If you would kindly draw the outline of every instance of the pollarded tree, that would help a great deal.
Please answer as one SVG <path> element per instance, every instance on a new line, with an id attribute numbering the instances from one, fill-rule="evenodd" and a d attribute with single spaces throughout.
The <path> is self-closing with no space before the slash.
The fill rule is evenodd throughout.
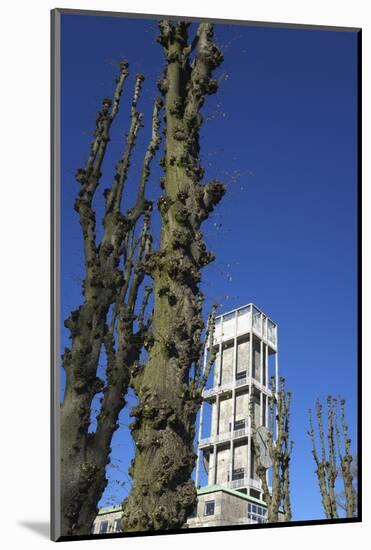
<path id="1" fill-rule="evenodd" d="M 340 399 L 340 410 L 343 441 L 342 443 L 337 416 L 338 400 L 329 395 L 327 399 L 327 433 L 325 437 L 323 422 L 322 405 L 318 399 L 316 405 L 316 413 L 321 453 L 320 457 L 317 451 L 311 409 L 309 414 L 310 429 L 308 433 L 312 443 L 312 453 L 316 466 L 316 472 L 321 495 L 323 508 L 327 519 L 339 518 L 336 488 L 336 481 L 340 470 L 343 481 L 346 517 L 350 518 L 356 516 L 357 510 L 357 497 L 354 484 L 352 464 L 354 459 L 350 451 L 351 441 L 348 435 L 348 427 L 345 420 L 345 399 Z M 338 463 L 338 459 L 340 463 L 340 469 Z M 325 440 L 327 438 L 327 446 Z"/>
<path id="2" fill-rule="evenodd" d="M 352 478 L 352 489 L 354 493 L 353 509 L 348 517 L 357 517 L 358 505 L 357 499 L 358 493 L 358 462 L 357 455 L 353 455 L 350 471 Z M 335 497 L 338 510 L 345 514 L 349 513 L 349 505 L 352 501 L 352 499 L 347 498 L 347 494 L 343 487 L 340 491 L 336 492 Z M 338 471 L 341 476 L 343 475 L 343 471 L 341 465 L 339 466 Z"/>
<path id="3" fill-rule="evenodd" d="M 83 302 L 77 310 L 73 311 L 64 324 L 70 330 L 71 346 L 64 351 L 62 361 L 66 376 L 66 384 L 60 415 L 61 457 L 61 535 L 88 534 L 97 512 L 97 505 L 107 484 L 106 467 L 110 461 L 111 441 L 118 424 L 118 416 L 124 405 L 132 368 L 139 358 L 149 325 L 145 320 L 145 311 L 152 288 L 148 286 L 142 293 L 142 307 L 137 305 L 139 291 L 145 275 L 143 265 L 151 250 L 150 215 L 152 203 L 145 199 L 145 189 L 150 173 L 151 162 L 160 144 L 159 125 L 162 100 L 155 100 L 152 121 L 152 135 L 145 154 L 135 204 L 123 213 L 121 204 L 132 153 L 142 122 L 142 115 L 137 108 L 144 76 L 137 74 L 131 105 L 130 125 L 122 155 L 118 162 L 111 187 L 104 191 L 105 205 L 103 220 L 103 234 L 98 244 L 96 234 L 96 217 L 93 204 L 100 181 L 102 165 L 109 140 L 111 126 L 117 114 L 124 85 L 128 75 L 128 62 L 122 62 L 116 84 L 113 101 L 106 98 L 96 120 L 95 136 L 90 148 L 90 154 L 85 167 L 77 171 L 76 178 L 80 185 L 80 191 L 75 202 L 75 209 L 78 214 L 83 236 L 85 271 L 83 286 Z M 102 392 L 95 431 L 89 430 L 93 398 Z M 97 376 L 98 364 L 104 347 L 106 355 L 105 381 Z"/>
<path id="4" fill-rule="evenodd" d="M 350 453 L 351 445 L 351 440 L 348 435 L 348 427 L 345 418 L 345 400 L 340 398 L 340 407 L 341 425 L 343 440 L 342 444 L 336 411 L 338 404 L 337 399 L 334 399 L 334 420 L 338 455 L 343 483 L 345 500 L 345 507 L 346 517 L 350 518 L 357 516 L 357 492 L 355 486 L 355 479 L 357 475 L 357 458 Z M 335 495 L 335 499 L 337 499 L 337 495 Z"/>
<path id="5" fill-rule="evenodd" d="M 265 501 L 267 505 L 267 523 L 276 523 L 280 521 L 291 521 L 290 469 L 290 463 L 293 443 L 290 439 L 290 415 L 291 393 L 285 390 L 285 379 L 281 377 L 279 388 L 276 388 L 275 378 L 272 376 L 270 385 L 269 408 L 269 429 L 266 433 L 266 439 L 263 444 L 267 446 L 265 451 L 270 459 L 272 466 L 272 490 L 269 490 L 267 478 L 267 469 L 263 464 L 254 415 L 254 407 L 250 405 L 251 425 L 256 462 L 256 471 L 261 480 Z"/>
<path id="6" fill-rule="evenodd" d="M 219 181 L 201 184 L 204 172 L 200 165 L 199 131 L 202 123 L 201 108 L 207 95 L 217 91 L 217 81 L 212 78 L 212 73 L 222 62 L 223 56 L 213 41 L 213 26 L 208 23 L 200 23 L 192 41 L 188 39 L 189 23 L 161 21 L 159 40 L 167 59 L 164 76 L 159 85 L 165 99 L 166 151 L 162 162 L 165 172 L 162 182 L 163 193 L 158 202 L 162 220 L 160 248 L 152 253 L 146 265 L 154 283 L 153 335 L 147 365 L 138 367 L 133 383 L 139 403 L 131 412 L 135 419 L 130 428 L 136 445 L 136 454 L 129 472 L 133 479 L 131 494 L 123 503 L 122 529 L 126 532 L 178 528 L 183 526 L 196 503 L 197 495 L 191 476 L 195 463 L 193 444 L 196 418 L 207 373 L 201 371 L 202 335 L 202 295 L 199 288 L 201 269 L 213 260 L 213 254 L 207 251 L 201 232 L 201 226 L 226 191 Z"/>

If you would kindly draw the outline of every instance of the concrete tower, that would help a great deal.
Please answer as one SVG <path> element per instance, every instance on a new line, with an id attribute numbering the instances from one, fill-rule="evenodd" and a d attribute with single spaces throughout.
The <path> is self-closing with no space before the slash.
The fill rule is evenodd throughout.
<path id="1" fill-rule="evenodd" d="M 217 353 L 210 387 L 204 390 L 199 423 L 198 446 L 198 455 L 196 471 L 196 485 L 198 489 L 198 506 L 193 517 L 188 521 L 189 527 L 263 522 L 266 511 L 260 479 L 257 474 L 254 453 L 250 435 L 251 421 L 249 410 L 252 401 L 256 427 L 268 425 L 268 413 L 269 381 L 271 376 L 278 378 L 277 324 L 252 303 L 217 317 L 216 321 L 213 346 Z M 201 471 L 203 466 L 207 477 L 207 485 L 200 487 Z M 205 364 L 211 350 L 207 349 L 205 355 Z M 208 431 L 207 438 L 203 432 Z"/>

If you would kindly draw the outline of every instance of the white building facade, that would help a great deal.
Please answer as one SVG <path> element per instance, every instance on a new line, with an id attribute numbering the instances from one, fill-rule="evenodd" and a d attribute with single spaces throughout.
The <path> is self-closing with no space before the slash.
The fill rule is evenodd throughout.
<path id="1" fill-rule="evenodd" d="M 120 533 L 121 531 L 121 527 L 120 523 L 122 515 L 122 508 L 119 504 L 118 506 L 106 507 L 100 509 L 92 527 L 91 534 L 97 534 Z"/>
<path id="2" fill-rule="evenodd" d="M 216 353 L 216 359 L 211 377 L 211 386 L 204 390 L 199 422 L 198 443 L 198 454 L 196 470 L 196 485 L 198 489 L 198 506 L 193 517 L 188 520 L 189 527 L 254 523 L 261 523 L 265 521 L 266 509 L 263 497 L 261 482 L 256 472 L 256 464 L 252 442 L 250 408 L 252 404 L 256 428 L 263 426 L 268 427 L 268 399 L 271 394 L 268 382 L 273 375 L 278 381 L 278 361 L 277 324 L 252 303 L 216 317 L 213 348 Z M 205 355 L 205 366 L 211 350 L 207 349 Z M 202 474 L 205 484 L 200 488 Z"/>

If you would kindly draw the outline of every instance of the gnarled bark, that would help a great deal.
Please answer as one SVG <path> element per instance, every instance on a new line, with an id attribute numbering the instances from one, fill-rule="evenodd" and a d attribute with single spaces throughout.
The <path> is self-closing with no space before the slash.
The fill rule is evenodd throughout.
<path id="1" fill-rule="evenodd" d="M 345 505 L 346 517 L 354 517 L 356 514 L 356 493 L 353 482 L 353 475 L 351 466 L 353 461 L 353 457 L 350 452 L 351 441 L 348 435 L 348 429 L 345 419 L 345 400 L 341 398 L 340 403 L 341 424 L 343 437 L 343 444 L 342 446 L 337 414 L 338 400 L 329 395 L 327 398 L 327 449 L 325 443 L 325 437 L 322 416 L 322 404 L 317 399 L 316 406 L 316 412 L 319 438 L 321 449 L 321 459 L 318 455 L 315 440 L 315 434 L 313 426 L 311 410 L 309 410 L 310 431 L 308 433 L 312 442 L 312 454 L 316 464 L 316 473 L 319 485 L 322 501 L 323 508 L 327 518 L 332 519 L 339 517 L 338 509 L 337 496 L 335 492 L 335 485 L 339 470 L 337 458 L 339 458 L 340 466 L 344 487 Z"/>
<path id="2" fill-rule="evenodd" d="M 129 472 L 133 479 L 132 491 L 123 504 L 122 528 L 126 532 L 178 528 L 184 525 L 196 502 L 197 494 L 191 475 L 195 462 L 193 446 L 196 416 L 201 402 L 201 394 L 205 378 L 200 369 L 202 321 L 202 295 L 198 287 L 201 277 L 201 268 L 213 260 L 213 255 L 206 250 L 200 228 L 224 193 L 223 185 L 216 181 L 205 184 L 199 183 L 203 176 L 199 155 L 199 132 L 202 120 L 200 110 L 206 95 L 216 91 L 216 82 L 211 79 L 212 71 L 222 62 L 222 55 L 214 43 L 212 25 L 205 23 L 199 25 L 193 44 L 188 44 L 188 24 L 183 22 L 175 24 L 161 21 L 159 41 L 163 46 L 167 62 L 164 77 L 159 86 L 165 98 L 166 142 L 166 153 L 162 163 L 166 173 L 162 181 L 164 193 L 158 202 L 162 220 L 160 249 L 152 253 L 146 266 L 154 281 L 153 336 L 147 366 L 138 370 L 137 380 L 132 381 L 138 397 L 138 405 L 130 412 L 135 419 L 130 428 L 136 445 L 136 454 Z M 197 51 L 193 62 L 189 57 L 195 47 Z"/>
<path id="3" fill-rule="evenodd" d="M 256 456 L 257 472 L 261 480 L 264 496 L 264 500 L 267 505 L 267 523 L 276 523 L 280 521 L 291 521 L 290 475 L 289 470 L 293 443 L 290 439 L 289 433 L 291 393 L 285 391 L 285 382 L 284 378 L 280 378 L 280 386 L 277 392 L 276 388 L 275 379 L 272 377 L 270 386 L 271 392 L 269 399 L 270 422 L 267 443 L 270 457 L 272 461 L 272 489 L 270 492 L 267 481 L 267 469 L 261 465 L 259 446 L 256 439 L 256 429 L 253 406 L 250 404 L 251 425 L 255 455 Z M 275 422 L 277 427 L 277 431 L 275 434 Z"/>
<path id="4" fill-rule="evenodd" d="M 337 506 L 335 496 L 335 483 L 337 476 L 336 456 L 334 452 L 335 444 L 334 439 L 332 399 L 330 395 L 327 399 L 328 432 L 327 436 L 329 457 L 327 457 L 326 451 L 325 438 L 323 426 L 322 409 L 321 403 L 317 399 L 316 406 L 316 413 L 320 443 L 321 451 L 321 459 L 317 452 L 311 410 L 309 412 L 310 429 L 308 433 L 311 439 L 312 445 L 312 454 L 316 464 L 316 472 L 322 499 L 323 508 L 328 519 L 338 518 Z"/>
<path id="5" fill-rule="evenodd" d="M 354 474 L 357 469 L 353 467 L 355 461 L 350 451 L 351 444 L 351 440 L 348 436 L 348 427 L 345 420 L 345 399 L 340 399 L 341 423 L 343 438 L 343 442 L 345 453 L 343 453 L 342 448 L 340 434 L 337 421 L 336 412 L 336 408 L 337 402 L 335 402 L 335 425 L 338 447 L 338 453 L 343 481 L 344 487 L 344 493 L 346 505 L 346 517 L 350 518 L 357 516 L 357 494 L 354 485 Z"/>
<path id="6" fill-rule="evenodd" d="M 159 113 L 161 101 L 155 101 L 152 135 L 145 158 L 135 206 L 124 215 L 121 210 L 121 201 L 131 156 L 138 132 L 142 124 L 142 116 L 136 109 L 144 76 L 137 74 L 131 109 L 130 126 L 122 156 L 117 165 L 115 177 L 111 187 L 105 191 L 104 233 L 98 245 L 95 232 L 96 222 L 93 201 L 99 182 L 111 125 L 118 111 L 121 93 L 128 74 L 128 63 L 121 64 L 113 101 L 105 99 L 97 118 L 95 136 L 85 168 L 77 171 L 77 179 L 80 184 L 80 192 L 74 206 L 79 215 L 83 235 L 85 258 L 85 279 L 83 285 L 83 303 L 64 323 L 70 331 L 71 345 L 63 354 L 63 365 L 66 375 L 66 385 L 61 411 L 61 535 L 88 534 L 97 512 L 97 504 L 107 484 L 105 472 L 111 450 L 110 445 L 120 411 L 124 405 L 132 367 L 139 358 L 144 335 L 148 328 L 143 322 L 138 334 L 134 334 L 135 305 L 144 274 L 143 264 L 150 248 L 149 215 L 152 205 L 143 198 L 151 161 L 159 145 Z M 95 432 L 89 432 L 92 400 L 98 392 L 104 392 Z M 103 344 L 107 355 L 106 383 L 96 375 Z M 144 215 L 143 228 L 139 242 L 135 243 L 136 223 Z M 111 308 L 115 309 L 109 322 Z"/>

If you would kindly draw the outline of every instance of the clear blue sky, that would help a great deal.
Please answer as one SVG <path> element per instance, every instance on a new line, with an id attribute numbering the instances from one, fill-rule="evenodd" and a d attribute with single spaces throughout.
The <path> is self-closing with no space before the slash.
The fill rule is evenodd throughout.
<path id="1" fill-rule="evenodd" d="M 347 417 L 354 445 L 356 440 L 357 385 L 356 234 L 357 173 L 356 168 L 357 135 L 356 118 L 356 33 L 229 25 L 216 25 L 216 38 L 224 53 L 225 61 L 218 71 L 221 81 L 218 93 L 205 101 L 204 115 L 207 120 L 202 130 L 201 152 L 207 180 L 216 177 L 226 182 L 228 192 L 204 227 L 205 239 L 218 258 L 204 271 L 202 287 L 206 295 L 206 307 L 217 301 L 222 312 L 252 301 L 278 322 L 280 374 L 284 375 L 292 392 L 292 438 L 295 444 L 292 460 L 292 503 L 294 520 L 323 518 L 308 435 L 308 408 L 313 407 L 317 397 L 324 399 L 328 393 L 345 397 Z M 156 42 L 157 22 L 119 18 L 63 15 L 62 20 L 62 229 L 61 287 L 62 321 L 80 304 L 83 273 L 81 231 L 72 205 L 79 188 L 74 179 L 76 168 L 84 164 L 102 97 L 112 94 L 118 61 L 124 58 L 130 62 L 130 79 L 124 92 L 120 114 L 115 122 L 108 156 L 105 164 L 101 190 L 111 184 L 113 166 L 119 156 L 128 126 L 128 110 L 135 72 L 143 72 L 146 77 L 140 108 L 143 112 L 145 124 L 135 154 L 127 199 L 131 198 L 138 176 L 138 170 L 148 137 L 152 102 L 157 92 L 156 83 L 163 70 L 162 49 Z M 129 482 L 125 472 L 133 452 L 133 444 L 126 426 L 129 421 L 127 409 L 120 416 L 122 426 L 114 437 L 110 483 L 100 505 L 119 503 L 128 492 Z M 149 187 L 149 194 L 154 197 L 159 193 L 158 179 L 162 172 L 156 162 Z M 62 327 L 62 348 L 69 343 L 67 331 Z M 99 197 L 96 206 L 99 214 L 102 204 Z"/>

